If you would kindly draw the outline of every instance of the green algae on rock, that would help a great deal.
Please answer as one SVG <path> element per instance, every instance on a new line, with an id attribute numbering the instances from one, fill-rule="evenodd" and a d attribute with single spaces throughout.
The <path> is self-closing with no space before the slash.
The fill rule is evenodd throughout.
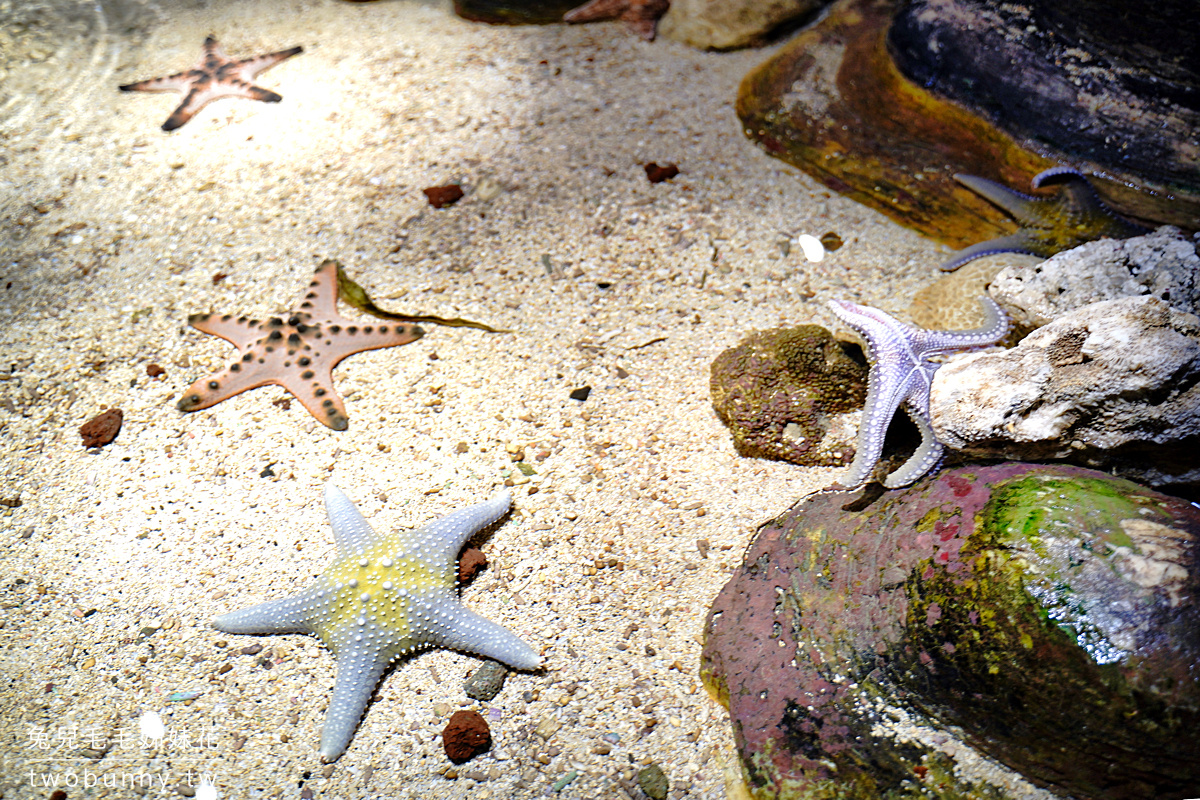
<path id="1" fill-rule="evenodd" d="M 748 790 L 756 798 L 1050 797 L 1129 798 L 1194 796 L 1200 775 L 1200 512 L 1189 503 L 1083 468 L 1012 463 L 947 471 L 902 491 L 887 493 L 865 510 L 844 511 L 847 494 L 829 492 L 810 497 L 761 528 L 740 569 L 715 600 L 707 622 L 701 672 L 709 688 L 729 706 Z"/>
<path id="2" fill-rule="evenodd" d="M 848 463 L 854 454 L 857 420 L 851 413 L 862 408 L 866 393 L 867 366 L 850 355 L 849 348 L 821 326 L 807 325 L 751 333 L 736 346 L 723 352 L 712 362 L 710 384 L 714 408 L 720 419 L 730 428 L 737 452 L 744 456 L 777 459 L 808 466 L 838 466 Z"/>

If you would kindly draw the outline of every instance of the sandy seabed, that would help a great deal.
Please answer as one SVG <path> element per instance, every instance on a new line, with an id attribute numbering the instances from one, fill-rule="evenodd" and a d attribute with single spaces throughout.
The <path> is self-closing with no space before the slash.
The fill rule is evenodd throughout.
<path id="1" fill-rule="evenodd" d="M 916 287 L 935 278 L 945 250 L 822 187 L 749 143 L 732 109 L 739 80 L 773 50 L 705 54 L 666 40 L 647 44 L 617 25 L 494 28 L 457 19 L 448 2 L 300 0 L 0 3 L 11 24 L 0 25 L 0 209 L 0 417 L 4 473 L 0 498 L 0 788 L 5 799 L 49 796 L 55 783 L 72 797 L 182 796 L 204 774 L 222 797 L 529 798 L 621 798 L 640 767 L 657 762 L 671 781 L 671 797 L 724 798 L 726 771 L 736 770 L 728 715 L 701 686 L 697 672 L 704 615 L 759 525 L 839 473 L 739 457 L 709 402 L 709 363 L 749 331 L 812 321 L 834 326 L 824 301 L 839 296 L 902 312 Z M 513 674 L 493 702 L 470 701 L 461 685 L 480 660 L 440 649 L 403 661 L 383 681 L 346 755 L 325 767 L 315 751 L 334 676 L 334 658 L 314 637 L 226 635 L 207 626 L 218 613 L 297 592 L 326 567 L 334 547 L 319 496 L 327 480 L 343 489 L 379 531 L 409 527 L 491 495 L 507 480 L 514 482 L 515 511 L 482 542 L 491 566 L 463 591 L 464 603 L 513 630 L 545 654 L 544 671 Z M 352 356 L 333 373 L 352 420 L 347 433 L 328 430 L 273 386 L 185 416 L 174 405 L 190 382 L 224 366 L 234 348 L 186 327 L 187 314 L 212 310 L 258 317 L 288 311 L 324 258 L 334 258 L 386 308 L 478 320 L 513 333 L 434 327 L 416 344 Z M 236 58 L 302 45 L 305 52 L 260 75 L 258 83 L 283 95 L 280 104 L 221 99 L 171 135 L 159 130 L 179 96 L 119 93 L 116 85 L 190 68 L 210 33 Z M 478 708 L 492 724 L 493 750 L 452 769 L 439 734 L 456 708 Z M 124 427 L 113 445 L 85 451 L 77 427 L 111 406 L 124 410 Z M 806 262 L 794 237 L 833 231 L 846 243 L 820 263 Z M 455 182 L 468 192 L 456 206 L 433 210 L 420 189 Z M 140 720 L 150 710 L 162 716 L 166 737 L 140 740 Z M 677 178 L 651 185 L 642 164 L 677 162 Z"/>

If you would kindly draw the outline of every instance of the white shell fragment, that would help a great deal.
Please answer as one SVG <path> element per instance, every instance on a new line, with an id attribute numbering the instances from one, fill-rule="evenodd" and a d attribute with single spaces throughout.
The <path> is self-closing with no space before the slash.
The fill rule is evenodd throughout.
<path id="1" fill-rule="evenodd" d="M 825 248 L 819 239 L 809 234 L 802 234 L 795 239 L 802 251 L 807 261 L 814 263 L 821 262 L 825 255 Z"/>

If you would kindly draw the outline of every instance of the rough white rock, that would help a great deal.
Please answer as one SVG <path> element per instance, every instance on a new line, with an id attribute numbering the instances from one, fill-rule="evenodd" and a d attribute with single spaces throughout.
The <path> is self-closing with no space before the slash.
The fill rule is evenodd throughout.
<path id="1" fill-rule="evenodd" d="M 992 297 L 1009 311 L 1018 327 L 1035 328 L 1044 325 L 1068 312 L 1096 302 L 1132 296 L 1153 296 L 1178 310 L 1200 315 L 1200 261 L 1195 242 L 1171 226 L 1164 226 L 1150 234 L 1125 240 L 1101 239 L 1058 254 L 1032 267 L 1007 267 L 994 277 L 988 290 Z"/>
<path id="2" fill-rule="evenodd" d="M 1200 318 L 1174 309 L 1156 297 L 1143 296 L 1098 302 L 1068 313 L 1033 332 L 1011 350 L 974 354 L 944 365 L 935 375 L 930 398 L 934 430 L 942 443 L 967 455 L 1035 460 L 1066 458 L 1095 466 L 1112 466 L 1122 473 L 1161 485 L 1200 484 L 1200 355 Z"/>

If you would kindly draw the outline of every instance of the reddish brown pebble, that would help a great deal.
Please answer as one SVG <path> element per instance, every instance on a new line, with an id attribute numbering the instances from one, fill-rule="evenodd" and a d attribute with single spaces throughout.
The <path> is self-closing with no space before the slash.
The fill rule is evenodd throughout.
<path id="1" fill-rule="evenodd" d="M 167 375 L 166 370 L 156 363 L 151 363 L 146 366 L 147 375 L 151 378 L 156 378 Z"/>
<path id="2" fill-rule="evenodd" d="M 228 275 L 227 273 L 219 272 L 213 275 L 211 279 L 213 284 L 217 285 L 223 281 Z"/>
<path id="3" fill-rule="evenodd" d="M 112 408 L 96 416 L 80 427 L 79 431 L 83 440 L 83 445 L 87 448 L 104 446 L 112 442 L 118 434 L 121 428 L 123 420 L 123 412 L 117 408 Z"/>
<path id="4" fill-rule="evenodd" d="M 458 567 L 458 580 L 460 584 L 468 584 L 481 569 L 485 568 L 488 564 L 485 554 L 476 547 L 467 547 L 460 555 Z"/>
<path id="5" fill-rule="evenodd" d="M 49 795 L 49 800 L 66 800 L 67 795 L 66 791 L 60 789 L 56 790 Z"/>
<path id="6" fill-rule="evenodd" d="M 460 710 L 453 714 L 443 732 L 443 745 L 448 758 L 455 763 L 462 763 L 490 749 L 492 741 L 489 727 L 481 715 L 474 710 Z"/>
<path id="7" fill-rule="evenodd" d="M 431 206 L 435 208 L 440 208 L 453 204 L 463 197 L 463 192 L 460 186 L 452 184 L 451 185 L 436 187 L 431 187 L 423 189 L 424 194 L 426 195 Z"/>
<path id="8" fill-rule="evenodd" d="M 653 162 L 643 165 L 650 183 L 658 183 L 673 178 L 679 174 L 679 170 L 676 164 L 672 163 L 661 166 Z"/>
<path id="9" fill-rule="evenodd" d="M 291 398 L 287 397 L 283 397 L 272 401 L 272 404 L 284 410 L 290 410 L 291 404 Z"/>

